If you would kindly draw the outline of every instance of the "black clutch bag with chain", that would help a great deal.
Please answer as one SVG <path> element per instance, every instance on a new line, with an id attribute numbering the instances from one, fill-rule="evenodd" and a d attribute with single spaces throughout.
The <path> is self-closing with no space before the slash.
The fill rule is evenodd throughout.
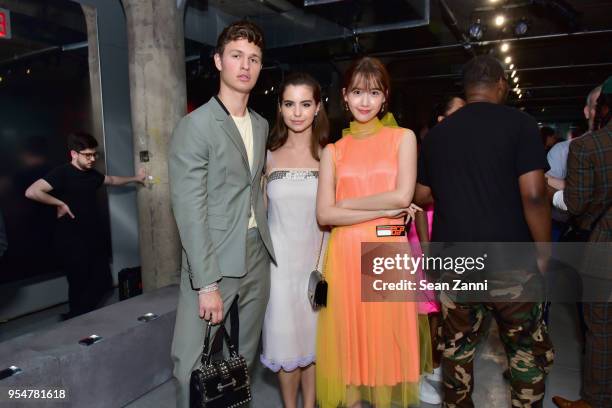
<path id="1" fill-rule="evenodd" d="M 307 297 L 313 310 L 317 310 L 327 305 L 327 298 L 328 284 L 323 274 L 320 270 L 319 264 L 323 247 L 324 237 L 324 232 L 321 237 L 321 241 L 315 268 L 309 276 Z"/>
<path id="2" fill-rule="evenodd" d="M 211 323 L 207 325 L 201 362 L 201 366 L 192 372 L 190 380 L 190 408 L 230 408 L 247 407 L 252 398 L 250 387 L 250 380 L 248 372 L 246 359 L 238 353 L 238 349 L 232 341 L 225 328 L 225 318 L 216 334 L 222 331 L 223 340 L 229 350 L 229 357 L 216 361 L 211 361 Z M 230 308 L 233 340 L 238 341 L 238 325 L 237 294 Z"/>

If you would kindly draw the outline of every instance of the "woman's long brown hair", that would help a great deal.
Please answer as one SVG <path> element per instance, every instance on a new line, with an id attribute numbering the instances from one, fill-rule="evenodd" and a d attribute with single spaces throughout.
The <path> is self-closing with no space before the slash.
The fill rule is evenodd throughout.
<path id="1" fill-rule="evenodd" d="M 319 150 L 327 145 L 329 138 L 329 123 L 324 106 L 321 102 L 321 88 L 319 84 L 313 77 L 305 73 L 299 72 L 288 75 L 282 83 L 279 90 L 278 107 L 275 124 L 270 134 L 267 147 L 271 151 L 275 151 L 284 145 L 288 138 L 288 129 L 284 121 L 280 108 L 282 103 L 285 90 L 289 85 L 298 86 L 303 85 L 312 88 L 314 103 L 320 105 L 319 113 L 315 116 L 312 126 L 311 149 L 312 157 L 319 162 Z"/>

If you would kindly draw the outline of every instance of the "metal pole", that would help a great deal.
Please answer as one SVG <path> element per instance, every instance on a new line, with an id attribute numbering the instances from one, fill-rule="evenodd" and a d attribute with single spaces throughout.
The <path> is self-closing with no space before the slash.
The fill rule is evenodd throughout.
<path id="1" fill-rule="evenodd" d="M 87 41 L 83 42 L 73 43 L 60 46 L 52 46 L 18 55 L 16 55 L 11 58 L 0 61 L 0 65 L 4 65 L 8 64 L 24 59 L 44 54 L 50 53 L 56 51 L 70 51 L 89 47 Z"/>
<path id="2" fill-rule="evenodd" d="M 465 33 L 459 28 L 457 20 L 454 14 L 448 5 L 445 0 L 439 0 L 440 3 L 443 9 L 450 21 L 449 28 L 450 30 L 460 42 L 460 45 L 473 56 L 477 55 L 476 54 L 470 43 L 469 39 Z"/>
<path id="3" fill-rule="evenodd" d="M 516 38 L 501 39 L 476 42 L 470 42 L 470 45 L 475 46 L 483 46 L 492 44 L 496 44 L 504 42 L 515 42 L 522 41 L 541 40 L 559 38 L 578 37 L 583 36 L 605 34 L 612 34 L 612 29 L 606 29 L 608 30 L 587 31 L 572 33 L 564 33 Z M 381 58 L 386 57 L 392 57 L 416 53 L 441 50 L 462 48 L 463 44 L 452 44 L 446 45 L 418 48 L 375 53 L 369 55 Z M 351 57 L 343 59 L 353 59 Z"/>
<path id="4" fill-rule="evenodd" d="M 353 34 L 361 34 L 381 32 L 411 28 L 429 25 L 430 21 L 430 0 L 424 0 L 424 8 L 423 6 L 424 15 L 422 19 L 418 20 L 413 20 L 402 22 L 387 24 L 372 25 L 366 27 L 356 28 L 353 30 Z"/>
<path id="5" fill-rule="evenodd" d="M 569 65 L 561 65 L 540 67 L 520 68 L 516 69 L 517 73 L 522 72 L 544 71 L 553 70 L 574 69 L 589 68 L 609 66 L 612 66 L 612 62 L 608 62 L 604 63 L 579 64 Z M 458 73 L 450 73 L 448 74 L 439 74 L 435 75 L 419 76 L 404 78 L 394 78 L 394 81 L 412 81 L 428 79 L 446 79 L 459 78 L 462 76 Z"/>

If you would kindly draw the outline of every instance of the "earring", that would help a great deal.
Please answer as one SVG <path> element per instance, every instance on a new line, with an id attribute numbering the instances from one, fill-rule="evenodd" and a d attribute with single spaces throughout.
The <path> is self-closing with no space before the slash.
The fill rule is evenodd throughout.
<path id="1" fill-rule="evenodd" d="M 347 102 L 345 102 L 344 105 L 345 111 L 349 112 L 347 111 L 349 111 L 349 107 Z"/>
<path id="2" fill-rule="evenodd" d="M 381 107 L 381 111 L 383 114 L 386 110 L 386 102 L 383 102 L 382 106 Z"/>

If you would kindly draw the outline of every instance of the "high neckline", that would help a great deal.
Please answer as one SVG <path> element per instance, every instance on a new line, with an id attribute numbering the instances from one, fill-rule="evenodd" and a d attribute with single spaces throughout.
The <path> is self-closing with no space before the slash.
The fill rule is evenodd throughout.
<path id="1" fill-rule="evenodd" d="M 360 139 L 366 138 L 375 134 L 383 128 L 383 125 L 379 119 L 376 117 L 366 123 L 362 123 L 355 121 L 350 121 L 350 129 L 349 133 L 355 138 Z"/>

